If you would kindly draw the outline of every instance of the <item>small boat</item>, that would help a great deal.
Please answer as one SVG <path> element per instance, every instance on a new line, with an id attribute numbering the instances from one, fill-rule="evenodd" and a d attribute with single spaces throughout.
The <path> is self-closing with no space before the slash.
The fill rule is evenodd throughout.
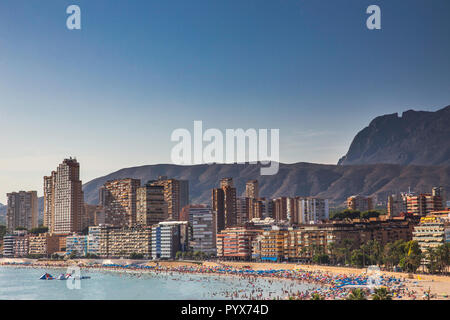
<path id="1" fill-rule="evenodd" d="M 43 280 L 54 280 L 54 277 L 48 273 L 45 273 L 38 279 Z"/>

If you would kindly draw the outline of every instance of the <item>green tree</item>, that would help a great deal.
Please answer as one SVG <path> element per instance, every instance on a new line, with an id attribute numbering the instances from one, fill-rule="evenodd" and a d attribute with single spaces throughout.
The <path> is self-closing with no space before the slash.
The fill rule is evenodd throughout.
<path id="1" fill-rule="evenodd" d="M 422 253 L 420 249 L 419 245 L 417 241 L 410 241 L 405 244 L 404 249 L 403 255 L 400 260 L 399 265 L 405 270 L 409 272 L 416 272 L 416 270 L 420 267 L 422 259 Z"/>
<path id="2" fill-rule="evenodd" d="M 361 249 L 356 249 L 352 251 L 351 259 L 350 260 L 352 265 L 354 266 L 361 267 L 359 268 L 364 267 L 369 259 L 368 255 Z"/>
<path id="3" fill-rule="evenodd" d="M 348 239 L 344 239 L 339 245 L 337 249 L 337 254 L 338 260 L 346 265 L 350 262 L 351 254 L 351 249 L 353 248 L 354 244 L 353 240 Z"/>
<path id="4" fill-rule="evenodd" d="M 320 254 L 315 254 L 312 259 L 314 263 L 319 264 L 329 264 L 330 260 L 328 255 L 327 254 L 319 253 Z"/>
<path id="5" fill-rule="evenodd" d="M 347 296 L 347 300 L 367 300 L 367 296 L 365 291 L 359 288 L 355 288 L 357 289 L 353 289 L 349 295 Z"/>
<path id="6" fill-rule="evenodd" d="M 389 243 L 384 247 L 383 254 L 383 259 L 385 264 L 388 269 L 392 270 L 395 266 L 399 265 L 400 261 L 402 258 L 404 254 L 404 250 L 405 244 L 404 240 L 398 240 L 393 243 Z"/>
<path id="7" fill-rule="evenodd" d="M 392 297 L 388 289 L 384 287 L 380 287 L 382 288 L 377 288 L 375 289 L 373 294 L 372 295 L 372 300 L 392 300 Z"/>

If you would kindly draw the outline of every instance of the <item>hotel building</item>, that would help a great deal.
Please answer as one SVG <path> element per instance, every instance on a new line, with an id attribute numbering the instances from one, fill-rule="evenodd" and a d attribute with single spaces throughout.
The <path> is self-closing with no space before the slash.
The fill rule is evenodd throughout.
<path id="1" fill-rule="evenodd" d="M 422 252 L 426 252 L 428 249 L 432 249 L 442 245 L 450 242 L 450 220 L 449 216 L 440 216 L 430 215 L 432 216 L 421 217 L 419 225 L 415 226 L 413 234 L 413 240 L 418 242 Z"/>

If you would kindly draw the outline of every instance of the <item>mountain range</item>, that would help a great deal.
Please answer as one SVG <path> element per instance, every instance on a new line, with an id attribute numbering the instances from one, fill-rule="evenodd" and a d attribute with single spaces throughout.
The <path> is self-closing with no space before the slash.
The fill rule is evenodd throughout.
<path id="1" fill-rule="evenodd" d="M 365 128 L 356 135 L 346 155 L 339 160 L 338 164 L 343 165 L 388 163 L 391 164 L 400 164 L 407 165 L 411 164 L 420 165 L 450 165 L 450 105 L 444 108 L 435 112 L 417 111 L 409 110 L 405 112 L 399 117 L 397 113 L 381 116 L 376 118 Z"/>
<path id="2" fill-rule="evenodd" d="M 189 180 L 191 203 L 209 203 L 211 198 L 211 189 L 219 186 L 219 180 L 224 177 L 232 177 L 237 188 L 238 195 L 243 195 L 246 181 L 253 179 L 258 179 L 260 187 L 260 196 L 273 198 L 281 196 L 317 196 L 330 199 L 337 205 L 343 204 L 347 197 L 356 194 L 375 196 L 378 200 L 385 201 L 388 194 L 411 189 L 417 191 L 430 192 L 432 187 L 437 185 L 450 186 L 450 166 L 426 166 L 386 164 L 362 165 L 345 166 L 341 165 L 327 165 L 307 163 L 297 163 L 293 164 L 281 164 L 278 174 L 271 176 L 260 176 L 260 165 L 240 164 L 221 164 L 186 166 L 181 166 L 165 164 L 143 166 L 123 169 L 105 176 L 93 180 L 85 184 L 83 188 L 86 202 L 92 204 L 98 204 L 98 190 L 106 181 L 121 178 L 132 178 L 141 179 L 142 184 L 161 175 L 181 179 Z"/>
<path id="3" fill-rule="evenodd" d="M 190 199 L 192 203 L 210 203 L 211 189 L 218 187 L 220 178 L 233 177 L 239 195 L 243 195 L 246 181 L 258 178 L 260 186 L 260 196 L 273 198 L 281 196 L 316 196 L 330 199 L 335 206 L 342 206 L 348 196 L 360 194 L 376 197 L 377 201 L 386 202 L 387 195 L 401 191 L 430 192 L 433 186 L 444 186 L 450 194 L 450 117 L 450 105 L 435 112 L 414 111 L 410 110 L 403 113 L 401 117 L 396 114 L 386 115 L 375 118 L 370 124 L 356 135 L 346 155 L 340 159 L 337 165 L 331 165 L 307 163 L 281 164 L 277 175 L 269 176 L 260 176 L 260 165 L 240 164 L 223 164 L 180 166 L 168 164 L 149 165 L 122 169 L 102 177 L 97 178 L 84 184 L 85 203 L 98 204 L 98 190 L 106 181 L 121 178 L 133 178 L 140 179 L 142 184 L 159 176 L 166 176 L 190 181 Z M 43 198 L 39 198 L 39 206 L 42 214 Z M 6 211 L 6 207 L 0 205 L 0 214 Z"/>

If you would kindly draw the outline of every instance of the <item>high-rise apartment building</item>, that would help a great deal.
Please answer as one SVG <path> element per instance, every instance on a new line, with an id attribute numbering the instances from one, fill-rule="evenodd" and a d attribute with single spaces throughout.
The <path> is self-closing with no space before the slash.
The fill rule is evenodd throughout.
<path id="1" fill-rule="evenodd" d="M 105 223 L 115 227 L 131 227 L 136 224 L 137 206 L 137 191 L 140 186 L 141 182 L 139 179 L 125 178 L 127 179 L 122 179 L 107 181 L 100 190 L 99 199 L 100 197 L 100 205 L 102 205 L 105 211 Z"/>
<path id="2" fill-rule="evenodd" d="M 402 213 L 406 213 L 407 211 L 407 198 L 406 194 L 401 193 L 403 194 L 395 194 L 388 196 L 387 207 L 387 214 L 389 218 L 397 217 L 401 215 Z"/>
<path id="3" fill-rule="evenodd" d="M 29 230 L 33 228 L 38 227 L 38 208 L 37 191 L 32 191 L 26 192 L 21 190 L 20 192 L 7 193 L 7 206 L 6 223 L 8 231 L 13 231 L 19 227 L 25 228 Z"/>
<path id="4" fill-rule="evenodd" d="M 299 199 L 300 203 L 299 206 L 300 210 L 299 223 L 302 224 L 313 224 L 322 221 L 329 220 L 329 206 L 328 199 L 324 199 L 309 197 L 310 198 Z"/>
<path id="5" fill-rule="evenodd" d="M 137 189 L 137 224 L 143 226 L 150 226 L 156 224 L 165 220 L 168 218 L 168 211 L 167 204 L 164 198 L 164 186 L 160 186 L 156 185 L 146 184 L 146 185 Z"/>
<path id="6" fill-rule="evenodd" d="M 443 210 L 442 200 L 440 196 L 435 196 L 432 194 L 422 194 L 416 195 L 410 194 L 406 196 L 407 210 L 408 214 L 423 216 L 429 215 L 431 212 Z"/>
<path id="7" fill-rule="evenodd" d="M 216 254 L 216 229 L 214 215 L 211 207 L 206 205 L 202 205 L 195 208 L 191 208 L 190 212 L 192 223 L 192 239 L 191 246 L 193 251 L 199 251 L 208 254 Z"/>
<path id="8" fill-rule="evenodd" d="M 84 199 L 82 188 L 82 183 L 80 179 L 80 166 L 76 159 L 65 159 L 49 177 L 44 177 L 44 223 L 49 229 L 49 233 L 62 234 L 66 234 L 81 231 L 83 227 Z"/>
<path id="9" fill-rule="evenodd" d="M 147 183 L 151 185 L 164 186 L 164 198 L 167 204 L 168 218 L 172 220 L 178 220 L 180 215 L 181 209 L 189 204 L 189 182 L 186 180 L 169 179 L 165 176 L 161 176 L 156 180 L 150 181 Z"/>
<path id="10" fill-rule="evenodd" d="M 221 187 L 217 189 L 213 189 L 212 194 L 212 208 L 215 213 L 216 219 L 216 224 L 217 232 L 219 232 L 225 228 L 231 227 L 237 225 L 237 213 L 236 192 L 236 188 L 234 188 L 232 178 L 223 178 L 220 182 Z"/>
<path id="11" fill-rule="evenodd" d="M 259 197 L 259 189 L 258 180 L 251 180 L 246 183 L 246 197 L 249 198 L 254 199 L 258 199 Z"/>
<path id="12" fill-rule="evenodd" d="M 362 212 L 373 210 L 373 200 L 371 197 L 367 197 L 358 195 L 350 196 L 347 200 L 347 205 L 348 209 L 352 210 L 356 210 Z"/>
<path id="13" fill-rule="evenodd" d="M 236 199 L 236 209 L 237 221 L 237 225 L 244 225 L 250 219 L 249 215 L 249 211 L 250 199 L 246 197 L 239 197 L 237 198 Z"/>
<path id="14" fill-rule="evenodd" d="M 273 200 L 274 205 L 273 206 L 273 217 L 277 222 L 286 221 L 287 221 L 288 217 L 287 213 L 288 211 L 287 207 L 288 205 L 288 201 L 286 197 L 280 197 Z"/>
<path id="15" fill-rule="evenodd" d="M 164 221 L 152 227 L 151 240 L 152 255 L 153 259 L 175 259 L 177 251 L 184 252 L 188 251 L 189 245 L 189 226 L 187 221 Z"/>

